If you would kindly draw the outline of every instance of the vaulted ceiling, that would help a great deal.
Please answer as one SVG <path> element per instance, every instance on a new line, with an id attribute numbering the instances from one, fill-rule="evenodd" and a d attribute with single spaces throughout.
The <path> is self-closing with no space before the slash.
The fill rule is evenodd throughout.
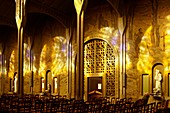
<path id="1" fill-rule="evenodd" d="M 27 22 L 31 22 L 33 24 L 39 24 L 47 19 L 51 17 L 55 19 L 61 23 L 65 26 L 67 26 L 68 22 L 74 17 L 72 16 L 76 16 L 76 11 L 74 5 L 74 0 L 33 0 L 26 0 L 26 8 L 27 18 Z M 3 33 L 10 32 L 14 29 L 10 29 L 12 28 L 17 29 L 15 18 L 15 0 L 0 0 L 0 38 L 7 38 L 7 36 L 3 35 Z M 116 11 L 117 10 L 118 10 L 119 5 L 125 0 L 88 0 L 87 10 L 88 9 L 95 7 L 97 5 L 101 5 L 104 3 L 110 3 Z M 0 43 L 2 40 L 3 39 L 0 39 Z M 133 0 L 129 0 L 131 1 Z M 5 26 L 7 27 L 4 27 Z"/>
<path id="2" fill-rule="evenodd" d="M 54 18 L 58 18 L 60 22 L 61 19 L 62 21 L 62 18 L 70 18 L 73 14 L 77 14 L 76 13 L 74 5 L 74 0 L 65 0 L 67 1 L 59 0 L 26 0 L 26 12 L 29 13 L 41 13 L 46 14 L 53 17 L 54 15 Z M 16 27 L 15 16 L 15 0 L 0 0 L 0 25 L 5 25 L 13 27 Z M 121 0 L 88 0 L 88 4 L 87 8 L 92 8 L 99 4 L 102 4 L 108 2 L 112 2 L 119 3 L 117 2 Z"/>

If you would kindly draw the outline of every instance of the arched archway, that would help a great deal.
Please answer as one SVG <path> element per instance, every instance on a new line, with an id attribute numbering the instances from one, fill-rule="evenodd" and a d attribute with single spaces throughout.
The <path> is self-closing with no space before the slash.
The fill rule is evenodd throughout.
<path id="1" fill-rule="evenodd" d="M 49 84 L 51 85 L 51 78 L 53 77 L 50 76 L 51 70 L 47 70 L 45 76 L 45 90 L 47 90 L 48 83 Z"/>
<path id="2" fill-rule="evenodd" d="M 119 78 L 117 74 L 116 73 L 116 57 L 114 49 L 104 40 L 97 38 L 93 38 L 95 39 L 90 40 L 85 43 L 84 52 L 84 75 L 85 79 L 84 83 L 85 87 L 85 95 L 86 99 L 87 99 L 89 95 L 88 94 L 94 90 L 100 91 L 101 92 L 103 97 L 108 96 L 116 97 L 116 94 L 119 87 L 116 81 L 120 81 L 117 79 Z M 95 79 L 96 77 L 96 84 L 94 84 L 95 80 L 91 80 L 93 81 L 93 84 L 90 83 L 90 78 Z M 91 85 L 95 85 L 96 86 L 91 86 Z M 89 88 L 92 87 L 94 88 Z"/>
<path id="3" fill-rule="evenodd" d="M 17 93 L 17 83 L 18 81 L 17 72 L 15 72 L 13 78 L 13 84 L 12 89 L 14 90 L 11 90 L 15 93 Z"/>
<path id="4" fill-rule="evenodd" d="M 162 63 L 155 63 L 152 68 L 152 79 L 151 84 L 152 82 L 152 88 L 151 86 L 152 90 L 152 94 L 154 91 L 153 90 L 156 84 L 155 85 L 155 80 L 156 70 L 159 70 L 162 74 L 163 76 L 164 74 L 164 67 Z M 161 85 L 162 86 L 160 87 L 164 87 L 164 83 L 166 82 L 162 82 L 165 80 L 162 80 L 166 77 L 162 76 Z M 163 89 L 165 88 L 162 88 Z M 163 90 L 163 92 L 164 92 L 164 91 Z"/>

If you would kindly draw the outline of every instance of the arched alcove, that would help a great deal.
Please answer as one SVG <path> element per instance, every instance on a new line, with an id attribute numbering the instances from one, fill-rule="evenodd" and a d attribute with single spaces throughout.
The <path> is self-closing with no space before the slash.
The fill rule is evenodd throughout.
<path id="1" fill-rule="evenodd" d="M 162 80 L 160 81 L 161 83 L 161 92 L 159 93 L 164 94 L 165 92 L 164 88 L 165 89 L 166 89 L 165 86 L 165 82 L 164 78 L 165 80 L 164 71 L 164 67 L 162 63 L 155 63 L 152 68 L 152 79 L 151 84 L 152 82 L 152 88 L 151 86 L 152 90 L 152 93 L 154 93 L 154 89 L 156 86 L 156 81 L 155 78 L 157 69 L 160 73 L 161 71 L 161 76 Z"/>

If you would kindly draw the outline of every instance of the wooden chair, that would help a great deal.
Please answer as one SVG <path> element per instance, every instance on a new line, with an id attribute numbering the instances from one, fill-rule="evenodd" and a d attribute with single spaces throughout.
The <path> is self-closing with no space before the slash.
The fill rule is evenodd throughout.
<path id="1" fill-rule="evenodd" d="M 32 112 L 34 113 L 39 112 L 43 112 L 44 110 L 44 102 L 41 100 L 35 100 L 34 103 L 33 107 L 31 111 Z"/>

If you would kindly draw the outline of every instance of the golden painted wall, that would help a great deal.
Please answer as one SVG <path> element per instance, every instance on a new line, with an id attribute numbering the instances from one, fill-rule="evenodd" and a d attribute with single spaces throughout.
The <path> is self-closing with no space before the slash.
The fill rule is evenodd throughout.
<path id="1" fill-rule="evenodd" d="M 151 85 L 152 81 L 152 74 L 153 74 L 152 70 L 154 63 L 162 63 L 164 67 L 163 72 L 166 77 L 169 71 L 169 57 L 168 53 L 169 49 L 169 21 L 170 23 L 169 17 L 170 11 L 169 13 L 169 8 L 170 2 L 167 0 L 159 0 L 158 3 L 158 8 L 157 6 L 158 11 L 152 9 L 156 8 L 154 4 L 153 7 L 151 1 L 145 0 L 136 2 L 134 12 L 130 13 L 133 14 L 128 16 L 128 20 L 126 33 L 126 77 L 127 81 L 126 88 L 126 97 L 138 98 L 141 93 L 141 87 L 142 83 L 141 78 L 142 74 L 149 74 L 150 78 L 150 86 L 149 88 L 151 92 L 153 86 Z M 101 5 L 103 6 L 97 6 L 93 9 L 87 9 L 85 17 L 85 41 L 95 38 L 101 38 L 108 41 L 113 45 L 114 49 L 118 51 L 121 50 L 120 45 L 119 35 L 117 31 L 118 25 L 118 15 L 114 12 L 113 8 L 106 4 Z M 166 86 L 165 88 L 166 83 L 164 82 L 163 86 L 165 92 Z M 133 21 L 128 21 L 131 19 Z"/>
<path id="2" fill-rule="evenodd" d="M 23 60 L 24 58 L 23 68 L 24 84 L 24 91 L 25 93 L 29 93 L 30 92 L 29 88 L 30 84 L 30 50 L 28 44 L 24 43 L 24 47 L 23 56 L 24 57 Z M 9 83 L 10 77 L 13 81 L 14 73 L 19 71 L 17 69 L 18 65 L 18 61 L 17 56 L 18 56 L 17 49 L 15 49 L 11 52 L 9 60 L 9 64 L 8 75 L 7 80 Z M 5 86 L 8 87 L 6 91 L 4 92 L 9 92 L 10 85 L 9 87 L 9 85 Z"/>
<path id="3" fill-rule="evenodd" d="M 120 84 L 119 77 L 119 61 L 118 55 L 120 48 L 120 38 L 118 30 L 118 16 L 115 10 L 108 4 L 102 4 L 101 6 L 97 6 L 93 9 L 87 9 L 86 13 L 85 14 L 85 27 L 85 32 L 84 41 L 87 45 L 85 46 L 85 50 L 86 49 L 89 42 L 93 39 L 97 41 L 101 39 L 105 42 L 106 42 L 104 48 L 105 48 L 104 55 L 100 54 L 99 47 L 100 48 L 102 48 L 102 44 L 98 45 L 94 44 L 94 50 L 93 49 L 91 50 L 93 51 L 89 52 L 87 56 L 85 56 L 85 65 L 84 63 L 85 71 L 85 95 L 86 97 L 87 91 L 87 76 L 94 75 L 103 75 L 103 79 L 102 80 L 104 81 L 102 85 L 103 85 L 103 96 L 106 96 L 119 97 Z M 101 60 L 97 61 L 96 59 L 96 66 L 95 63 L 89 64 L 90 59 L 86 58 L 90 53 L 96 53 L 96 58 L 104 57 L 103 58 L 103 60 L 104 64 L 101 63 L 104 66 L 100 66 L 100 64 Z M 114 60 L 114 66 L 109 64 L 110 61 L 110 63 Z M 110 47 L 110 49 L 108 50 L 107 43 Z M 95 49 L 95 48 L 99 48 L 97 49 L 96 52 L 94 52 Z M 113 51 L 108 53 L 107 53 L 107 51 L 111 51 Z M 95 67 L 91 66 L 94 64 Z M 111 61 L 108 60 L 112 59 Z M 87 66 L 89 65 L 90 67 Z"/>
<path id="4" fill-rule="evenodd" d="M 158 3 L 158 7 L 155 6 L 157 5 L 152 5 L 151 1 L 145 0 L 143 1 L 138 1 L 134 11 L 133 24 L 132 33 L 131 31 L 129 35 L 127 35 L 127 53 L 126 57 L 127 61 L 126 69 L 127 73 L 127 96 L 130 97 L 139 97 L 137 96 L 141 94 L 141 89 L 142 83 L 141 78 L 142 74 L 149 74 L 150 82 L 149 80 L 150 85 L 149 89 L 151 94 L 152 90 L 152 78 L 152 74 L 155 72 L 152 72 L 152 68 L 155 63 L 162 63 L 164 68 L 162 73 L 164 73 L 163 76 L 166 77 L 169 71 L 168 64 L 169 60 L 169 55 L 167 54 L 169 50 L 169 39 L 170 35 L 168 32 L 170 28 L 169 26 L 170 4 L 169 0 L 159 0 Z M 166 89 L 165 84 L 165 80 L 164 78 L 163 84 L 163 88 L 164 94 Z M 133 37 L 128 37 L 131 36 Z"/>
<path id="5" fill-rule="evenodd" d="M 24 93 L 30 93 L 30 82 L 31 78 L 30 80 L 31 76 L 30 71 L 31 69 L 30 64 L 31 66 L 30 61 L 30 57 L 31 59 L 30 53 L 30 49 L 28 44 L 24 43 L 24 50 L 23 55 L 24 59 L 23 68 L 24 84 Z"/>
<path id="6" fill-rule="evenodd" d="M 53 82 L 53 77 L 57 77 L 60 76 L 60 91 L 61 95 L 67 95 L 67 82 L 66 63 L 66 46 L 65 31 L 64 27 L 55 20 L 54 19 L 50 19 L 52 20 L 46 22 L 40 30 L 42 31 L 40 32 L 39 32 L 34 36 L 32 37 L 36 37 L 34 41 L 34 45 L 32 51 L 33 51 L 34 59 L 33 63 L 34 69 L 34 93 L 39 93 L 40 91 L 40 79 L 41 77 L 45 77 L 46 71 L 48 70 L 52 71 L 49 74 L 50 82 L 53 87 L 52 80 Z"/>
<path id="7" fill-rule="evenodd" d="M 24 48 L 24 77 L 24 93 L 30 93 L 30 81 L 31 76 L 30 71 L 33 70 L 34 72 L 33 85 L 34 85 L 33 89 L 33 93 L 39 93 L 40 91 L 40 78 L 46 74 L 44 74 L 49 68 L 52 72 L 51 76 L 52 75 L 51 79 L 60 75 L 61 80 L 60 82 L 61 92 L 60 90 L 61 95 L 67 95 L 67 79 L 66 66 L 67 68 L 66 61 L 66 48 L 65 31 L 64 27 L 55 20 L 55 19 L 51 18 L 45 22 L 40 26 L 32 25 L 33 28 L 36 29 L 35 33 L 28 33 L 31 31 L 27 31 L 28 34 L 24 35 L 25 36 L 24 40 L 27 44 Z M 17 72 L 17 64 L 18 66 L 17 60 L 18 62 L 17 55 L 17 42 L 13 37 L 11 33 L 11 37 L 7 44 L 7 46 L 5 50 L 5 59 L 7 60 L 7 64 L 6 66 L 7 70 L 7 74 L 5 78 L 5 84 L 6 82 L 5 89 L 5 93 L 9 92 L 9 78 L 13 78 L 14 72 Z M 32 47 L 30 52 L 30 49 L 31 45 Z M 28 37 L 30 38 L 32 39 L 28 39 Z"/>
<path id="8" fill-rule="evenodd" d="M 147 0 L 141 0 L 136 2 L 135 9 L 132 15 L 128 15 L 128 19 L 132 19 L 132 21 L 128 21 L 126 33 L 126 72 L 127 76 L 126 93 L 126 97 L 138 98 L 141 93 L 141 74 L 149 74 L 149 77 L 152 78 L 152 68 L 155 63 L 162 63 L 164 68 L 163 71 L 165 79 L 169 73 L 170 63 L 169 65 L 170 58 L 169 54 L 170 48 L 169 44 L 170 40 L 170 4 L 169 0 L 158 0 L 158 7 L 154 7 L 157 5 L 152 5 L 151 1 Z M 41 24 L 41 26 L 35 25 L 31 25 L 35 30 L 34 34 L 27 31 L 31 38 L 34 39 L 32 47 L 33 56 L 32 57 L 34 76 L 34 93 L 39 93 L 40 89 L 40 77 L 45 76 L 45 72 L 49 69 L 51 70 L 51 78 L 60 76 L 60 95 L 67 95 L 68 81 L 67 73 L 66 54 L 66 32 L 65 28 L 54 19 L 50 19 Z M 105 41 L 114 49 L 115 53 L 113 53 L 116 57 L 116 74 L 119 75 L 119 53 L 122 48 L 120 48 L 120 35 L 118 27 L 118 20 L 119 16 L 109 3 L 86 10 L 84 21 L 84 40 L 85 42 L 92 39 L 102 39 Z M 7 44 L 8 45 L 6 49 L 7 71 L 6 83 L 8 84 L 8 77 L 12 77 L 14 71 L 17 71 L 17 62 L 13 63 L 12 57 L 17 61 L 17 55 L 11 56 L 13 49 L 17 47 L 17 43 L 13 41 L 13 37 Z M 76 53 L 76 24 L 73 28 L 73 60 L 73 75 L 74 75 L 74 64 Z M 24 90 L 26 93 L 29 92 L 29 76 L 28 71 L 24 78 Z M 73 76 L 72 87 L 72 97 L 74 97 L 74 76 Z M 115 81 L 117 85 L 116 86 L 118 90 L 116 95 L 119 95 L 119 81 Z M 9 90 L 8 86 L 5 86 L 5 93 Z M 29 59 L 26 59 L 26 65 L 28 66 Z M 163 85 L 165 92 L 166 84 Z M 27 56 L 26 52 L 23 56 Z M 24 69 L 28 70 L 28 67 Z M 120 79 L 118 75 L 117 79 Z M 157 11 L 152 9 L 157 9 Z M 151 84 L 150 87 L 151 90 Z"/>
<path id="9" fill-rule="evenodd" d="M 46 72 L 47 70 L 51 70 L 51 74 L 49 74 L 50 78 L 50 83 L 52 86 L 53 77 L 58 77 L 60 82 L 60 94 L 63 95 L 67 95 L 67 63 L 66 56 L 67 58 L 66 51 L 66 41 L 64 37 L 56 36 L 58 37 L 54 37 L 51 41 L 50 39 L 46 45 L 45 44 L 41 52 L 40 61 L 39 74 L 40 77 L 45 77 Z"/>

